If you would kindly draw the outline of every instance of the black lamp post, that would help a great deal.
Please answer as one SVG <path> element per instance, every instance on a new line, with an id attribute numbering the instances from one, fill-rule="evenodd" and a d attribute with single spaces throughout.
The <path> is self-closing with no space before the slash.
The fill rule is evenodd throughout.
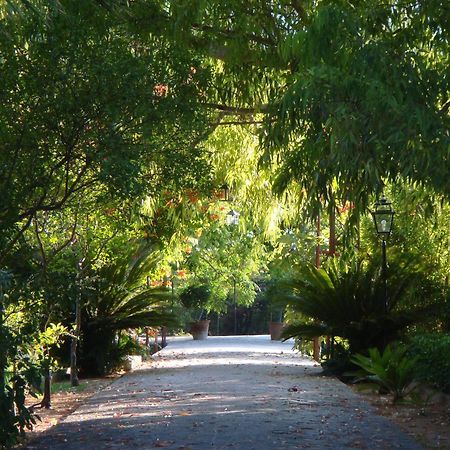
<path id="1" fill-rule="evenodd" d="M 386 246 L 386 241 L 392 230 L 394 216 L 395 212 L 392 208 L 392 203 L 383 195 L 381 199 L 375 203 L 375 208 L 371 212 L 374 222 L 377 234 L 382 240 L 382 274 L 384 286 L 384 304 L 385 314 L 388 310 L 387 277 L 387 269 Z"/>
<path id="2" fill-rule="evenodd" d="M 233 290 L 234 312 L 234 333 L 236 336 L 237 332 L 237 300 L 236 283 L 236 279 L 234 275 L 232 275 L 233 279 Z M 237 226 L 239 223 L 239 218 L 240 214 L 236 211 L 232 209 L 227 213 L 226 220 L 226 224 L 229 225 Z"/>

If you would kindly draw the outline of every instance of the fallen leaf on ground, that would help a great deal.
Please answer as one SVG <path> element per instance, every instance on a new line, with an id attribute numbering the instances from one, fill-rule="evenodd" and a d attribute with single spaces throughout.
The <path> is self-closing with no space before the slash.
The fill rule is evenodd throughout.
<path id="1" fill-rule="evenodd" d="M 174 441 L 160 440 L 162 441 L 158 440 L 153 443 L 154 447 L 161 448 L 163 448 L 168 447 L 174 443 Z"/>

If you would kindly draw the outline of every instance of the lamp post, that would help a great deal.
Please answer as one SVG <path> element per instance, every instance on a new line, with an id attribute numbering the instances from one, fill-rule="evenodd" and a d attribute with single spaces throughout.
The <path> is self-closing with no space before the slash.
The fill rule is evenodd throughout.
<path id="1" fill-rule="evenodd" d="M 237 307 L 236 288 L 236 279 L 233 274 L 233 290 L 234 308 L 234 335 L 237 335 Z"/>
<path id="2" fill-rule="evenodd" d="M 232 275 L 233 277 L 233 290 L 234 312 L 234 333 L 236 336 L 237 332 L 237 300 L 236 283 L 236 279 L 234 275 Z M 227 213 L 226 220 L 226 224 L 229 225 L 237 226 L 239 223 L 239 218 L 240 214 L 236 211 L 232 209 Z"/>
<path id="3" fill-rule="evenodd" d="M 227 213 L 226 218 L 226 224 L 229 225 L 238 225 L 239 223 L 239 218 L 240 214 L 236 211 L 232 209 Z"/>
<path id="4" fill-rule="evenodd" d="M 381 199 L 375 203 L 374 209 L 371 213 L 373 218 L 377 234 L 381 238 L 382 258 L 382 275 L 384 286 L 384 312 L 387 313 L 388 309 L 387 277 L 386 241 L 392 230 L 394 216 L 395 212 L 392 208 L 392 204 L 383 194 Z"/>

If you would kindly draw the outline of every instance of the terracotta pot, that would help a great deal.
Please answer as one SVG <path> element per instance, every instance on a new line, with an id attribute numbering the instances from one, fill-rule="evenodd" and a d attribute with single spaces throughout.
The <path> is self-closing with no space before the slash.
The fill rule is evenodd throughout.
<path id="1" fill-rule="evenodd" d="M 210 321 L 208 320 L 200 320 L 202 321 L 198 321 L 191 324 L 190 332 L 192 335 L 194 340 L 202 340 L 207 339 L 208 335 Z"/>
<path id="2" fill-rule="evenodd" d="M 270 322 L 269 325 L 269 330 L 271 338 L 271 340 L 281 340 L 281 335 L 284 325 L 284 323 L 278 322 Z"/>

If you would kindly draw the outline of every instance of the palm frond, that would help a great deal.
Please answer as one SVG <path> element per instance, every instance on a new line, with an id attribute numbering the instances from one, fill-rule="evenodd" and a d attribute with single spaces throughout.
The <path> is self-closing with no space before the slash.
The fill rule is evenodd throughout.
<path id="1" fill-rule="evenodd" d="M 124 256 L 115 262 L 100 269 L 99 274 L 99 281 L 95 290 L 95 297 L 90 300 L 89 307 L 92 313 L 88 326 L 92 328 L 115 330 L 147 326 L 175 325 L 177 322 L 175 316 L 170 311 L 173 295 L 168 289 L 159 287 L 148 287 L 146 283 L 146 276 L 154 270 L 160 259 L 160 254 L 148 247 L 132 248 Z"/>
<path id="2" fill-rule="evenodd" d="M 374 262 L 354 261 L 350 263 L 340 260 L 334 259 L 323 269 L 317 269 L 313 265 L 297 267 L 291 279 L 280 283 L 276 291 L 275 302 L 279 305 L 288 306 L 293 313 L 313 320 L 313 324 L 293 324 L 285 330 L 284 337 L 295 336 L 310 337 L 324 335 L 338 336 L 348 340 L 352 349 L 359 350 L 370 347 L 383 347 L 388 341 L 398 338 L 398 333 L 409 325 L 429 316 L 432 311 L 429 306 L 414 309 L 400 310 L 399 304 L 416 279 L 416 271 L 401 273 L 400 268 L 396 271 L 395 282 L 389 291 L 389 300 L 388 310 L 385 309 L 384 283 L 378 266 Z"/>
<path id="3" fill-rule="evenodd" d="M 329 329 L 323 324 L 293 324 L 285 327 L 282 332 L 281 339 L 287 339 L 296 337 L 300 337 L 308 339 L 311 339 L 318 336 L 329 334 Z"/>

